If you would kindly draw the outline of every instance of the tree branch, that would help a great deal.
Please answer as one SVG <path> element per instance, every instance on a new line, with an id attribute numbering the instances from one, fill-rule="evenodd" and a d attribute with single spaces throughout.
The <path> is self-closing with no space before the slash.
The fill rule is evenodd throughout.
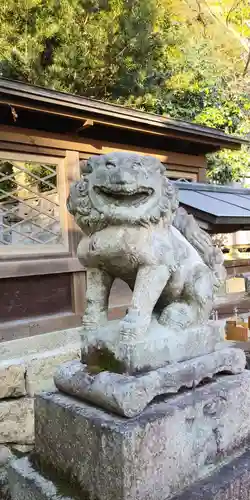
<path id="1" fill-rule="evenodd" d="M 232 6 L 231 7 L 227 14 L 226 19 L 226 24 L 228 25 L 230 17 L 234 10 L 241 4 L 242 0 L 236 0 Z"/>

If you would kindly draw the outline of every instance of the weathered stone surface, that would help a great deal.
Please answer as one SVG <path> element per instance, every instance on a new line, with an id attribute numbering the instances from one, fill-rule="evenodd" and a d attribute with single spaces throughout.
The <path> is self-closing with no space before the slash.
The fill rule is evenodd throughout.
<path id="1" fill-rule="evenodd" d="M 13 457 L 13 455 L 9 447 L 1 445 L 0 446 L 0 468 L 4 467 Z"/>
<path id="2" fill-rule="evenodd" d="M 223 264 L 224 257 L 220 249 L 214 247 L 210 236 L 201 229 L 195 219 L 182 208 L 178 208 L 178 194 L 174 186 L 166 177 L 165 167 L 156 158 L 128 153 L 116 152 L 88 159 L 86 175 L 72 185 L 67 203 L 68 209 L 84 233 L 77 252 L 81 263 L 88 268 L 87 281 L 87 304 L 83 322 L 86 332 L 92 328 L 99 329 L 107 320 L 108 300 L 112 284 L 115 278 L 122 278 L 133 290 L 132 299 L 126 315 L 119 325 L 120 338 L 127 342 L 145 335 L 151 322 L 152 314 L 156 306 L 160 324 L 165 326 L 169 334 L 182 336 L 184 328 L 193 328 L 202 323 L 206 323 L 209 317 L 215 295 L 226 276 Z"/>
<path id="3" fill-rule="evenodd" d="M 214 375 L 223 372 L 235 374 L 240 373 L 244 370 L 246 363 L 246 358 L 244 353 L 241 349 L 227 348 L 213 353 L 192 359 L 181 363 L 177 363 L 137 376 L 122 375 L 108 372 L 102 372 L 96 375 L 90 375 L 85 365 L 78 361 L 74 361 L 61 366 L 57 369 L 54 379 L 58 389 L 70 395 L 75 396 L 84 401 L 89 401 L 105 409 L 110 410 L 127 417 L 133 417 L 141 413 L 145 408 L 158 395 L 177 393 L 180 388 L 194 388 L 205 379 L 212 379 Z"/>
<path id="4" fill-rule="evenodd" d="M 213 326 L 213 324 L 201 325 L 196 328 L 187 328 L 180 332 L 168 329 L 160 324 L 154 317 L 149 328 L 144 336 L 132 339 L 128 342 L 121 339 L 119 331 L 119 321 L 112 321 L 107 325 L 95 331 L 83 332 L 82 337 L 82 361 L 84 362 L 88 357 L 89 352 L 95 348 L 96 350 L 106 348 L 114 353 L 115 357 L 123 362 L 128 373 L 132 374 L 136 372 L 159 368 L 169 363 L 174 363 L 213 352 L 217 346 L 221 348 L 220 342 L 221 338 L 220 327 Z"/>
<path id="5" fill-rule="evenodd" d="M 23 458 L 14 462 L 10 468 L 8 473 L 9 479 L 9 484 L 12 500 L 80 500 L 67 495 L 60 494 L 59 489 L 53 482 L 46 479 L 34 469 L 27 458 Z"/>
<path id="6" fill-rule="evenodd" d="M 9 487 L 8 475 L 6 470 L 4 469 L 0 469 L 0 500 L 12 500 L 11 497 Z"/>
<path id="7" fill-rule="evenodd" d="M 26 444 L 34 442 L 34 403 L 33 399 L 24 397 L 16 400 L 5 400 L 0 402 L 0 443 L 15 443 Z"/>
<path id="8" fill-rule="evenodd" d="M 25 366 L 23 362 L 14 361 L 8 360 L 10 361 L 2 362 L 0 364 L 0 399 L 11 397 L 18 397 L 22 396 L 26 394 L 25 383 Z"/>
<path id="9" fill-rule="evenodd" d="M 172 500 L 249 500 L 250 496 L 250 451 L 245 451 L 239 456 L 238 456 L 213 473 L 209 474 L 210 475 L 203 480 L 199 481 L 179 495 L 174 497 Z"/>
<path id="10" fill-rule="evenodd" d="M 250 496 L 250 452 L 246 451 L 216 470 L 211 470 L 209 475 L 205 479 L 198 481 L 179 495 L 175 496 L 172 500 L 249 500 Z M 58 491 L 57 487 L 55 483 L 51 486 L 51 481 L 46 479 L 32 468 L 27 459 L 22 459 L 12 465 L 9 475 L 12 493 L 12 500 L 62 500 L 62 497 L 53 494 Z M 79 498 L 65 497 L 69 500 L 79 500 Z M 87 497 L 81 496 L 81 500 L 87 500 Z M 38 496 L 39 491 L 39 495 L 44 494 L 44 496 Z"/>
<path id="11" fill-rule="evenodd" d="M 54 373 L 56 369 L 60 364 L 70 360 L 79 359 L 80 356 L 79 345 L 69 345 L 65 348 L 60 348 L 52 351 L 48 351 L 29 358 L 26 361 L 26 387 L 28 395 L 33 397 L 35 393 L 45 391 L 51 391 L 55 389 L 53 378 Z"/>
<path id="12" fill-rule="evenodd" d="M 250 431 L 250 372 L 245 370 L 242 374 L 218 379 L 218 381 L 174 397 L 153 403 L 138 417 L 130 420 L 115 416 L 76 400 L 60 394 L 47 394 L 36 397 L 36 451 L 48 466 L 55 467 L 60 475 L 66 470 L 79 485 L 92 496 L 104 500 L 127 500 L 133 498 L 137 500 L 162 500 L 182 490 L 203 476 L 209 469 L 209 465 L 217 461 L 244 442 Z"/>
<path id="13" fill-rule="evenodd" d="M 33 444 L 12 444 L 11 446 L 11 450 L 15 453 L 20 457 L 22 455 L 26 455 L 30 453 L 33 450 L 34 446 Z"/>
<path id="14" fill-rule="evenodd" d="M 9 488 L 7 471 L 9 463 L 15 458 L 10 449 L 6 446 L 4 446 L 0 445 L 0 500 L 11 500 Z"/>

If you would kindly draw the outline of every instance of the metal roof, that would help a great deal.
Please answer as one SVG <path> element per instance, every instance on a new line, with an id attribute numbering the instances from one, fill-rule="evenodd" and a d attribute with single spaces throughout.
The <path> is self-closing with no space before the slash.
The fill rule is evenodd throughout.
<path id="1" fill-rule="evenodd" d="M 249 144 L 249 140 L 242 138 L 228 135 L 220 130 L 162 116 L 109 103 L 57 91 L 6 79 L 0 77 L 0 103 L 18 106 L 21 108 L 27 108 L 42 112 L 54 113 L 62 116 L 66 116 L 81 120 L 92 118 L 96 123 L 103 124 L 108 124 L 113 126 L 134 127 L 138 130 L 150 133 L 154 132 L 163 136 L 175 136 L 180 138 L 184 136 L 191 141 L 200 142 L 207 144 L 213 144 L 215 150 L 223 148 L 239 149 L 242 143 Z"/>
<path id="2" fill-rule="evenodd" d="M 209 184 L 193 183 L 176 181 L 174 185 L 178 186 L 180 203 L 190 212 L 195 216 L 202 221 L 207 222 L 215 226 L 225 226 L 225 231 L 231 232 L 237 230 L 250 228 L 250 189 Z"/>

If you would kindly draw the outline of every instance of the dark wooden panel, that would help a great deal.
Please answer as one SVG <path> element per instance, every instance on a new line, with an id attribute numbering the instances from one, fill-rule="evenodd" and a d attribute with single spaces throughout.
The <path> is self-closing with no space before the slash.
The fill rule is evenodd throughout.
<path id="1" fill-rule="evenodd" d="M 0 323 L 3 322 L 52 314 L 63 313 L 72 311 L 71 276 L 70 274 L 61 274 L 41 276 L 30 276 L 12 279 L 4 279 L 0 280 L 1 293 L 0 308 Z"/>
<path id="2" fill-rule="evenodd" d="M 13 340 L 24 338 L 51 332 L 58 330 L 62 330 L 70 328 L 74 328 L 80 326 L 82 322 L 82 316 L 75 314 L 71 312 L 61 313 L 57 315 L 37 316 L 32 319 L 17 320 L 0 323 L 0 343 Z"/>

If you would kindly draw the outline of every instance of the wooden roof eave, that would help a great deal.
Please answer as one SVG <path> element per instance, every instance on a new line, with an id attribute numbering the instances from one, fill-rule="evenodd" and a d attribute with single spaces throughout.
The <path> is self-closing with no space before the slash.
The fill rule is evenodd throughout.
<path id="1" fill-rule="evenodd" d="M 128 129 L 144 133 L 158 135 L 197 143 L 201 142 L 208 145 L 213 145 L 217 150 L 222 148 L 239 149 L 243 143 L 249 143 L 249 141 L 236 137 L 229 136 L 218 130 L 167 118 L 119 106 L 59 92 L 45 89 L 3 79 L 0 79 L 0 102 L 8 105 L 49 114 L 72 118 L 83 122 L 89 119 L 96 123 L 108 126 Z"/>

